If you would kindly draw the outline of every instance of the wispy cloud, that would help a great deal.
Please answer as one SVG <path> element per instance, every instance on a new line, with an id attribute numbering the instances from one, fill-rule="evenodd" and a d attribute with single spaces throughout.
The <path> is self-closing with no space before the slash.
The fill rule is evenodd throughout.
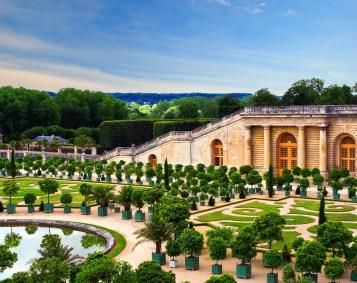
<path id="1" fill-rule="evenodd" d="M 261 2 L 250 6 L 248 6 L 244 9 L 247 10 L 250 14 L 254 15 L 258 14 L 263 13 L 267 5 L 267 3 L 265 2 Z"/>
<path id="2" fill-rule="evenodd" d="M 214 2 L 224 6 L 231 6 L 231 0 L 210 0 L 210 2 Z"/>
<path id="3" fill-rule="evenodd" d="M 295 10 L 291 9 L 289 9 L 284 12 L 284 16 L 289 17 L 293 17 L 297 15 L 295 14 L 297 14 Z"/>

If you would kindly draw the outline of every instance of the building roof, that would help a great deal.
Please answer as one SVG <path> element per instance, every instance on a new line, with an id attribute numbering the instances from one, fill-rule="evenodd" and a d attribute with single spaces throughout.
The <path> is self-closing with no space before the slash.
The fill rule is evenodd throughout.
<path id="1" fill-rule="evenodd" d="M 59 136 L 55 136 L 53 135 L 49 136 L 41 135 L 43 136 L 38 136 L 33 139 L 33 141 L 37 142 L 39 141 L 43 141 L 45 140 L 49 142 L 56 141 L 65 143 L 69 143 L 67 142 L 69 141 Z"/>

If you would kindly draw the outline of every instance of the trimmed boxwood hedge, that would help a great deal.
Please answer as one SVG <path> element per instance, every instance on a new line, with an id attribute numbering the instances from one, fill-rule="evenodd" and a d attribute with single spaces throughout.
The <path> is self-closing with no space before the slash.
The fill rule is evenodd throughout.
<path id="1" fill-rule="evenodd" d="M 213 119 L 198 119 L 194 120 L 125 120 L 105 121 L 99 126 L 100 134 L 100 144 L 105 149 L 111 149 L 117 147 L 127 147 L 133 144 L 138 145 L 142 144 L 156 137 L 171 131 L 189 131 L 209 123 Z"/>
<path id="2" fill-rule="evenodd" d="M 104 121 L 100 126 L 100 142 L 102 146 L 106 149 L 111 149 L 115 147 L 124 147 L 131 146 L 131 144 L 139 145 L 153 138 L 153 120 L 121 120 L 119 121 Z"/>
<path id="3" fill-rule="evenodd" d="M 193 120 L 175 120 L 161 121 L 157 121 L 154 123 L 153 134 L 154 137 L 157 137 L 171 131 L 190 131 L 197 128 L 202 126 L 212 121 L 212 119 L 198 119 Z"/>

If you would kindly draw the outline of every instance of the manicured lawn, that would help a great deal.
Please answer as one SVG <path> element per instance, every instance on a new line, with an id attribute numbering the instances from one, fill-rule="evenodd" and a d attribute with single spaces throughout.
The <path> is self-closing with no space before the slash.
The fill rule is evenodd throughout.
<path id="1" fill-rule="evenodd" d="M 240 230 L 244 228 L 252 225 L 252 222 L 235 222 L 223 221 L 219 223 L 225 226 L 234 227 L 239 229 L 237 230 Z"/>
<path id="2" fill-rule="evenodd" d="M 270 212 L 274 212 L 279 213 L 279 208 L 282 206 L 269 204 L 257 201 L 241 205 L 236 207 L 237 209 L 232 211 L 232 213 L 244 215 L 259 216 L 263 215 Z"/>
<path id="3" fill-rule="evenodd" d="M 353 229 L 357 229 L 357 223 L 352 223 L 342 222 L 345 227 L 347 227 L 347 228 L 352 230 Z M 313 225 L 315 226 L 312 226 L 307 229 L 310 233 L 317 234 L 317 229 L 318 225 Z"/>
<path id="4" fill-rule="evenodd" d="M 293 207 L 301 207 L 308 210 L 315 211 L 319 211 L 319 209 L 320 201 L 300 200 L 295 200 L 295 205 L 294 203 Z M 355 207 L 350 205 L 341 205 L 327 204 L 325 210 L 327 212 L 347 212 L 355 210 Z"/>
<path id="5" fill-rule="evenodd" d="M 292 244 L 296 238 L 300 236 L 301 234 L 295 231 L 283 231 L 283 241 L 273 243 L 272 248 L 280 250 L 284 247 L 285 243 L 290 250 L 292 248 Z M 268 245 L 266 244 L 262 245 L 261 246 L 261 247 L 266 248 L 268 248 Z"/>
<path id="6" fill-rule="evenodd" d="M 285 218 L 287 226 L 288 225 L 297 225 L 313 223 L 315 221 L 314 218 L 309 217 L 300 215 L 284 215 L 283 217 Z"/>
<path id="7" fill-rule="evenodd" d="M 237 216 L 227 215 L 220 211 L 216 212 L 214 212 L 199 216 L 198 219 L 199 221 L 204 222 L 208 222 L 225 220 L 240 221 L 253 221 L 255 217 L 249 217 Z"/>

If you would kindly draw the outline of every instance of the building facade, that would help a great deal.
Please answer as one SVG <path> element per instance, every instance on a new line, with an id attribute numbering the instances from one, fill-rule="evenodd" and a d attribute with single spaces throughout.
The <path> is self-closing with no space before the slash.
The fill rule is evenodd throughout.
<path id="1" fill-rule="evenodd" d="M 103 159 L 131 162 L 149 162 L 153 164 L 163 163 L 167 157 L 168 163 L 185 165 L 203 163 L 207 165 L 220 165 L 235 166 L 250 165 L 262 172 L 267 171 L 270 163 L 278 175 L 286 168 L 291 169 L 297 166 L 304 168 L 319 168 L 323 175 L 334 168 L 344 168 L 356 175 L 357 161 L 356 157 L 357 127 L 357 104 L 347 106 L 299 106 L 277 107 L 247 107 L 237 112 L 195 130 L 186 132 L 171 132 L 139 146 L 134 146 L 130 148 L 116 148 L 101 157 Z"/>

